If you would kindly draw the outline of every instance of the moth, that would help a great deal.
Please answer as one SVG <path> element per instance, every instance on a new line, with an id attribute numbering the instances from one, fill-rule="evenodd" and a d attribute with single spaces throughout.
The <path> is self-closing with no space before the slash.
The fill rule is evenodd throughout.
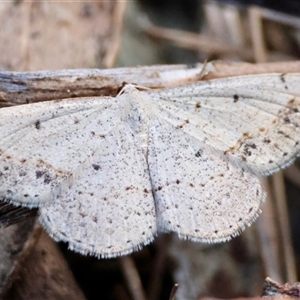
<path id="1" fill-rule="evenodd" d="M 267 176 L 289 165 L 300 153 L 300 74 L 277 74 L 250 75 L 204 81 L 189 85 L 157 91 L 139 89 L 129 83 L 117 97 L 87 97 L 22 105 L 0 109 L 0 200 L 25 207 L 39 207 L 39 221 L 54 239 L 68 242 L 70 248 L 81 253 L 107 258 L 128 254 L 151 242 L 159 232 L 176 232 L 181 238 L 201 242 L 224 242 L 239 234 L 257 218 L 266 195 L 257 176 Z"/>

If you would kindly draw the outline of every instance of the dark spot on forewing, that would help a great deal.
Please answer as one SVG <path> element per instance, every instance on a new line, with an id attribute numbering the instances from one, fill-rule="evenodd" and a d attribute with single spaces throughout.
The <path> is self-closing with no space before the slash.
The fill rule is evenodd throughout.
<path id="1" fill-rule="evenodd" d="M 280 75 L 280 79 L 283 84 L 284 84 L 284 88 L 287 89 L 288 89 L 287 85 L 285 84 L 286 82 L 285 75 L 287 74 L 283 73 Z"/>
<path id="2" fill-rule="evenodd" d="M 299 111 L 298 107 L 297 106 L 298 102 L 297 104 L 296 99 L 298 98 L 294 97 L 290 100 L 289 101 L 287 105 L 290 111 L 294 113 L 298 113 Z"/>
<path id="3" fill-rule="evenodd" d="M 38 120 L 33 124 L 35 124 L 35 128 L 39 130 L 41 127 L 41 125 L 40 120 Z"/>
<path id="4" fill-rule="evenodd" d="M 281 130 L 278 130 L 277 133 L 284 136 L 286 138 L 290 139 L 290 136 L 288 134 Z"/>
<path id="5" fill-rule="evenodd" d="M 285 73 L 281 73 L 283 74 L 280 74 L 280 79 L 284 84 L 286 82 L 285 77 Z"/>
<path id="6" fill-rule="evenodd" d="M 175 185 L 174 184 L 178 185 L 182 182 L 178 179 L 172 182 L 171 183 L 167 182 L 162 186 L 158 186 L 154 191 L 155 192 L 161 191 L 164 187 L 169 186 Z M 195 185 L 191 184 L 189 185 L 192 187 Z"/>
<path id="7" fill-rule="evenodd" d="M 45 171 L 41 171 L 40 170 L 36 171 L 36 179 L 39 179 L 40 178 L 44 175 Z"/>
<path id="8" fill-rule="evenodd" d="M 187 119 L 186 119 L 183 124 L 177 126 L 176 128 L 179 129 L 181 129 L 187 124 L 191 122 Z"/>
<path id="9" fill-rule="evenodd" d="M 250 138 L 251 137 L 249 132 L 245 132 L 241 135 L 243 135 L 243 138 Z"/>
<path id="10" fill-rule="evenodd" d="M 245 143 L 246 146 L 245 140 L 247 139 L 249 140 L 253 138 L 250 134 L 249 132 L 244 132 L 240 138 L 238 140 L 235 145 L 224 151 L 224 155 L 227 155 L 229 153 L 233 154 L 241 148 Z M 241 158 L 245 161 L 247 159 L 244 157 Z M 246 143 L 250 145 L 252 143 Z"/>
<path id="11" fill-rule="evenodd" d="M 97 164 L 92 164 L 92 166 L 94 169 L 94 170 L 98 171 L 100 168 L 101 167 Z"/>
<path id="12" fill-rule="evenodd" d="M 44 182 L 45 184 L 49 184 L 51 182 L 51 178 L 49 174 L 45 174 L 44 178 Z"/>
<path id="13" fill-rule="evenodd" d="M 257 148 L 256 144 L 252 143 L 245 143 L 244 146 L 244 155 L 249 156 L 253 155 L 251 154 L 253 153 L 249 150 L 251 149 L 257 149 Z"/>
<path id="14" fill-rule="evenodd" d="M 42 177 L 44 178 L 44 182 L 45 184 L 49 184 L 52 180 L 50 175 L 46 171 L 42 171 L 38 170 L 37 172 L 36 170 L 36 179 L 41 179 Z"/>
<path id="15" fill-rule="evenodd" d="M 293 97 L 288 103 L 288 105 L 292 105 L 295 101 L 295 97 Z"/>
<path id="16" fill-rule="evenodd" d="M 195 107 L 196 109 L 201 108 L 201 103 L 200 102 L 196 102 Z"/>
<path id="17" fill-rule="evenodd" d="M 256 144 L 252 143 L 247 143 L 246 145 L 249 147 L 253 149 L 257 149 L 257 148 Z"/>
<path id="18" fill-rule="evenodd" d="M 233 101 L 234 103 L 238 102 L 239 98 L 240 97 L 236 94 L 234 94 L 233 97 Z"/>
<path id="19" fill-rule="evenodd" d="M 201 157 L 203 153 L 203 151 L 204 150 L 200 149 L 196 152 L 195 156 L 197 157 Z"/>

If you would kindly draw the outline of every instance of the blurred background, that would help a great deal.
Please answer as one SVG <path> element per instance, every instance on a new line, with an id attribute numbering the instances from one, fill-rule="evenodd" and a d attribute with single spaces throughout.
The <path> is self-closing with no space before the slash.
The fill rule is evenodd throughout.
<path id="1" fill-rule="evenodd" d="M 0 33 L 0 70 L 23 71 L 51 70 L 77 68 L 105 68 L 163 64 L 187 64 L 215 60 L 257 63 L 300 60 L 300 4 L 298 0 L 284 1 L 209 1 L 191 0 L 85 1 L 62 2 L 13 0 L 0 3 L 1 28 Z M 85 256 L 69 251 L 66 244 L 55 244 L 31 219 L 7 228 L 0 228 L 0 299 L 40 299 L 42 294 L 44 299 L 169 299 L 174 283 L 180 283 L 175 299 L 199 299 L 204 297 L 227 298 L 260 296 L 265 277 L 270 277 L 280 283 L 299 281 L 300 263 L 300 174 L 297 163 L 276 175 L 264 180 L 269 196 L 258 221 L 240 236 L 227 243 L 213 245 L 179 241 L 175 235 L 167 234 L 159 236 L 154 243 L 129 256 L 112 259 L 100 259 Z"/>

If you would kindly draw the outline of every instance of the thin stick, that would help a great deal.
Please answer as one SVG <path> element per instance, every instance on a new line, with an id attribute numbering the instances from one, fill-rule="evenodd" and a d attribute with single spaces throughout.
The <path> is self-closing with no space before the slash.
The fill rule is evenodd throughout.
<path id="1" fill-rule="evenodd" d="M 119 258 L 119 260 L 121 264 L 123 273 L 129 289 L 133 299 L 138 300 L 146 300 L 146 298 L 138 272 L 131 256 L 124 256 Z"/>
<path id="2" fill-rule="evenodd" d="M 175 284 L 173 285 L 175 286 L 173 286 L 169 300 L 175 300 L 175 298 L 177 291 L 179 287 L 179 284 L 177 283 Z"/>

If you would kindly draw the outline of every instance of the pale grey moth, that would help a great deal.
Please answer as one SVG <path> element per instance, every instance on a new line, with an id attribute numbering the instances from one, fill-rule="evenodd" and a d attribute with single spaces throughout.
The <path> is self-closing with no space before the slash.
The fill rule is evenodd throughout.
<path id="1" fill-rule="evenodd" d="M 151 242 L 159 232 L 176 232 L 181 238 L 204 242 L 218 242 L 225 241 L 238 234 L 254 221 L 258 214 L 265 195 L 257 175 L 269 175 L 290 164 L 300 151 L 300 74 L 265 74 L 204 81 L 192 85 L 158 91 L 140 91 L 128 84 L 119 96 L 72 99 L 31 104 L 0 109 L 0 199 L 17 205 L 39 207 L 41 223 L 54 239 L 68 242 L 70 248 L 76 251 L 101 257 L 112 257 L 130 253 Z"/>

